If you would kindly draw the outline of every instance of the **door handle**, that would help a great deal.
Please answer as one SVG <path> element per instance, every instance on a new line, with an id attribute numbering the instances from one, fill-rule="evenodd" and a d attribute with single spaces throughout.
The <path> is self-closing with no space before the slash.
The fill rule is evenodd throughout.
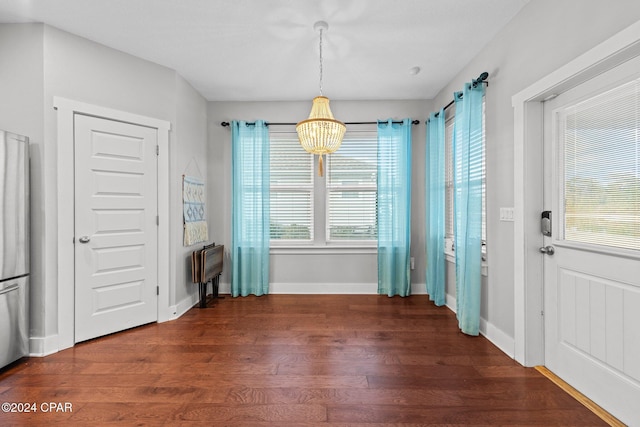
<path id="1" fill-rule="evenodd" d="M 539 250 L 540 252 L 548 255 L 552 255 L 555 253 L 555 249 L 554 247 L 549 245 L 550 246 L 541 247 Z"/>
<path id="2" fill-rule="evenodd" d="M 90 242 L 90 238 L 87 236 L 83 236 L 79 238 L 79 242 L 85 244 Z"/>

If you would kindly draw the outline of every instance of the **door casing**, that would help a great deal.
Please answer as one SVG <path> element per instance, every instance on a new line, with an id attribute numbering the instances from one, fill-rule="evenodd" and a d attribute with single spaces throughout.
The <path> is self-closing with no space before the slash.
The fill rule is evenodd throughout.
<path id="1" fill-rule="evenodd" d="M 170 231 L 169 220 L 170 216 L 169 173 L 169 138 L 170 122 L 117 110 L 58 97 L 54 97 L 53 105 L 57 112 L 57 156 L 58 200 L 74 200 L 74 173 L 73 168 L 59 166 L 74 164 L 74 117 L 76 113 L 151 127 L 158 130 L 158 147 L 159 152 L 158 163 L 158 207 L 159 221 L 158 234 L 158 323 L 172 319 L 169 295 L 170 259 Z M 45 351 L 49 353 L 72 347 L 74 343 L 74 246 L 73 242 L 74 232 L 74 209 L 72 204 L 58 202 L 57 217 L 57 242 L 58 264 L 57 278 L 58 290 L 57 300 L 58 304 L 58 328 L 57 345 L 51 345 Z"/>

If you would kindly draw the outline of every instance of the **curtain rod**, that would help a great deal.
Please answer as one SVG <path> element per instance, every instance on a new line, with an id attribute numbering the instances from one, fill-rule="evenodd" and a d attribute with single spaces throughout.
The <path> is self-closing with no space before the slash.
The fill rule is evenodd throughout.
<path id="1" fill-rule="evenodd" d="M 487 80 L 489 76 L 489 72 L 482 72 L 477 79 L 472 80 L 472 86 L 475 87 L 479 84 L 485 84 L 488 86 Z M 298 123 L 272 123 L 266 122 L 267 127 L 271 125 L 276 126 L 280 126 L 295 125 Z M 348 125 L 375 124 L 379 122 L 346 122 L 343 124 Z M 455 104 L 455 100 L 451 100 L 442 110 L 446 110 Z M 230 126 L 230 122 L 221 122 L 221 126 L 226 127 Z M 411 124 L 416 125 L 420 123 L 419 120 L 413 120 Z M 402 121 L 394 121 L 391 123 L 402 123 Z M 439 111 L 435 114 L 436 118 L 439 114 Z M 425 120 L 425 124 L 428 123 L 429 120 Z M 246 124 L 256 124 L 250 122 Z"/>
<path id="2" fill-rule="evenodd" d="M 268 126 L 280 126 L 291 125 L 295 125 L 298 123 L 274 123 L 266 122 L 264 123 Z M 352 125 L 373 124 L 378 124 L 378 122 L 344 122 L 345 125 Z M 221 126 L 226 127 L 230 126 L 230 122 L 223 122 L 225 121 L 221 122 Z M 411 122 L 414 126 L 415 125 L 419 124 L 421 122 L 418 120 L 414 120 Z M 404 123 L 401 121 L 392 121 L 392 123 Z M 249 122 L 246 124 L 250 125 L 255 124 L 255 122 Z"/>
<path id="3" fill-rule="evenodd" d="M 486 84 L 488 87 L 488 82 L 486 81 L 489 76 L 488 72 L 482 72 L 477 79 L 473 80 L 472 81 L 472 85 L 474 88 L 479 84 Z M 442 108 L 442 110 L 446 110 L 452 106 L 455 102 L 455 100 L 451 100 L 446 106 Z M 435 116 L 436 118 L 439 114 L 439 110 L 436 114 L 435 112 Z M 428 120 L 424 122 L 426 123 L 430 120 Z M 459 96 L 462 97 L 462 95 Z"/>

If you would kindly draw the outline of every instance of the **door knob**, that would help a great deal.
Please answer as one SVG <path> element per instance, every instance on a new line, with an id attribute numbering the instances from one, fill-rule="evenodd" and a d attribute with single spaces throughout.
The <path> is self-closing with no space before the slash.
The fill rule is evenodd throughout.
<path id="1" fill-rule="evenodd" d="M 89 242 L 90 240 L 91 239 L 87 236 L 83 236 L 79 238 L 79 242 L 85 244 Z"/>
<path id="2" fill-rule="evenodd" d="M 550 246 L 541 247 L 539 250 L 540 252 L 548 255 L 552 255 L 555 253 L 555 249 L 554 247 L 549 245 Z"/>

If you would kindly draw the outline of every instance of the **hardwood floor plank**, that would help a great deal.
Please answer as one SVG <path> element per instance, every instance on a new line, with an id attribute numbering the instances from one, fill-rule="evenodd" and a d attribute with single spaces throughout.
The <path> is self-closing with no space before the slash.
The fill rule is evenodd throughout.
<path id="1" fill-rule="evenodd" d="M 255 403 L 266 404 L 282 404 L 311 403 L 327 405 L 332 404 L 360 405 L 367 404 L 383 404 L 391 402 L 399 405 L 403 405 L 418 401 L 423 401 L 429 406 L 456 406 L 465 404 L 463 400 L 456 391 L 448 391 L 444 392 L 431 390 L 383 390 L 361 389 L 328 389 L 288 388 L 258 388 L 238 387 L 229 391 L 226 401 L 243 404 L 251 404 Z"/>
<path id="2" fill-rule="evenodd" d="M 220 423 L 232 423 L 241 427 L 247 421 L 266 421 L 282 425 L 301 422 L 323 422 L 327 420 L 327 411 L 325 405 L 307 404 L 265 405 L 259 404 L 234 406 L 216 405 L 206 405 L 198 403 L 192 403 L 183 406 L 180 411 L 173 419 L 181 421 L 192 421 L 207 420 L 213 425 Z"/>
<path id="3" fill-rule="evenodd" d="M 51 425 L 80 426 L 110 424 L 161 426 L 262 426 L 331 427 L 500 425 L 554 426 L 561 425 L 604 425 L 603 421 L 534 369 L 522 367 L 482 337 L 469 337 L 459 332 L 455 315 L 445 308 L 433 306 L 426 296 L 399 298 L 371 295 L 272 295 L 261 297 L 227 298 L 206 309 L 194 308 L 175 321 L 148 325 L 78 344 L 74 347 L 43 358 L 26 358 L 0 371 L 0 402 L 70 402 L 73 412 L 20 414 L 0 412 L 0 425 Z"/>
<path id="4" fill-rule="evenodd" d="M 80 387 L 65 386 L 49 387 L 43 386 L 31 387 L 15 396 L 8 392 L 1 397 L 8 401 L 44 401 L 48 402 L 59 401 L 78 403 L 143 403 L 147 402 L 162 403 L 187 403 L 195 401 L 205 403 L 225 403 L 228 399 L 228 395 L 232 389 L 218 387 L 214 388 L 208 387 L 178 386 L 171 387 L 155 386 L 136 386 L 126 387 L 114 385 L 116 386 L 109 386 L 91 387 L 91 393 L 87 393 Z"/>
<path id="5" fill-rule="evenodd" d="M 528 425 L 563 426 L 571 425 L 588 426 L 598 426 L 603 425 L 598 418 L 594 419 L 592 414 L 586 414 L 578 409 L 556 410 L 524 410 L 517 408 L 507 409 L 473 408 L 469 409 L 459 408 L 426 408 L 421 406 L 369 405 L 330 405 L 328 409 L 328 417 L 330 422 L 359 423 L 367 422 L 372 423 L 400 423 L 420 421 L 425 425 L 438 424 L 460 424 L 469 423 L 472 419 L 476 424 L 513 426 L 520 425 Z"/>

